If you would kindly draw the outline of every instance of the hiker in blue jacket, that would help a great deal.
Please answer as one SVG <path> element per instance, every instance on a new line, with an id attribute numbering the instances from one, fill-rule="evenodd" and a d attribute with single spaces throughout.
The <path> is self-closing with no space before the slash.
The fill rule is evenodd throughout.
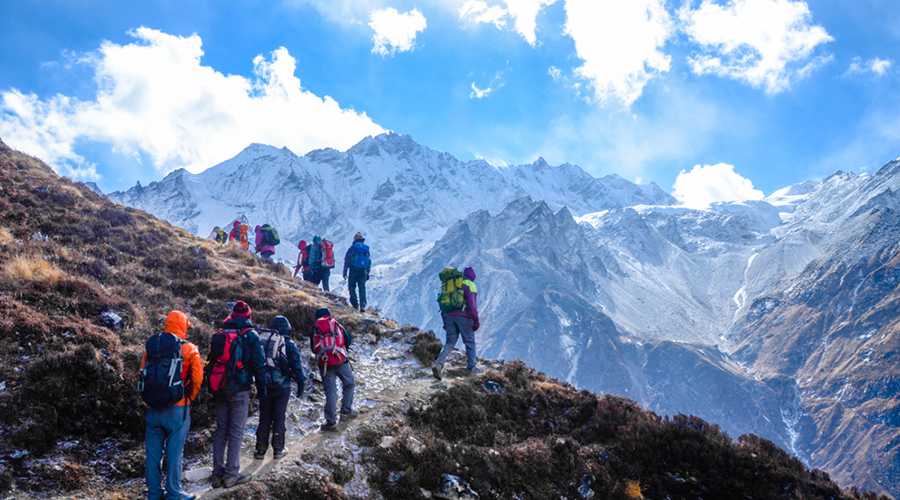
<path id="1" fill-rule="evenodd" d="M 283 316 L 276 316 L 267 323 L 267 328 L 275 333 L 261 330 L 260 339 L 267 357 L 267 397 L 260 401 L 259 424 L 257 430 L 255 459 L 262 460 L 268 448 L 271 429 L 271 443 L 275 459 L 280 459 L 287 455 L 288 451 L 285 447 L 285 417 L 291 390 L 292 381 L 296 382 L 298 398 L 302 395 L 305 387 L 304 378 L 299 351 L 294 342 L 290 339 L 291 325 L 288 319 Z M 269 358 L 270 351 L 274 351 L 278 339 L 283 341 L 283 351 L 271 353 L 277 357 Z M 272 349 L 268 346 L 272 342 Z"/>
<path id="2" fill-rule="evenodd" d="M 313 239 L 313 244 L 309 251 L 309 263 L 312 283 L 317 286 L 321 281 L 324 291 L 329 291 L 330 268 L 325 263 L 326 256 L 322 238 L 316 234 Z"/>
<path id="3" fill-rule="evenodd" d="M 342 275 L 344 280 L 348 280 L 348 286 L 351 306 L 361 311 L 365 311 L 367 302 L 366 297 L 366 281 L 368 280 L 371 265 L 369 249 L 361 232 L 357 232 L 351 245 L 345 255 Z M 357 300 L 357 287 L 359 292 L 359 296 Z"/>

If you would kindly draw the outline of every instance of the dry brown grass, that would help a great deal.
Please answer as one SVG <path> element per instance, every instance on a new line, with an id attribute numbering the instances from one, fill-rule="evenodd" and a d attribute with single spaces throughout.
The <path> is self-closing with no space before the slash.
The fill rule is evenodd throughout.
<path id="1" fill-rule="evenodd" d="M 26 281 L 33 281 L 44 282 L 53 284 L 59 281 L 64 275 L 61 271 L 41 257 L 36 258 L 32 258 L 25 256 L 17 256 L 3 266 L 3 274 L 9 278 Z"/>
<path id="2" fill-rule="evenodd" d="M 0 245 L 4 245 L 12 243 L 16 241 L 15 237 L 4 227 L 0 227 Z"/>

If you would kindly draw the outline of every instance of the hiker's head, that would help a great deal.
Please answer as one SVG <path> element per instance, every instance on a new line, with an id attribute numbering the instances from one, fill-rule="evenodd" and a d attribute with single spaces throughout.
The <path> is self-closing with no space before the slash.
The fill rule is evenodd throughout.
<path id="1" fill-rule="evenodd" d="M 179 310 L 173 310 L 168 315 L 165 322 L 165 332 L 174 334 L 183 340 L 190 325 L 189 321 L 185 313 Z"/>
<path id="2" fill-rule="evenodd" d="M 267 328 L 275 330 L 284 335 L 288 335 L 292 328 L 290 322 L 286 317 L 282 316 L 276 316 L 270 320 L 267 324 Z"/>
<path id="3" fill-rule="evenodd" d="M 298 245 L 298 249 L 302 250 L 306 248 L 307 244 L 308 243 L 304 240 L 301 240 Z"/>
<path id="4" fill-rule="evenodd" d="M 218 226 L 215 226 L 214 229 L 214 231 L 218 231 L 222 229 Z"/>
<path id="5" fill-rule="evenodd" d="M 463 274 L 465 278 L 469 279 L 471 281 L 475 281 L 476 277 L 476 273 L 472 267 L 466 267 L 464 270 Z"/>
<path id="6" fill-rule="evenodd" d="M 361 232 L 357 232 L 354 237 L 354 240 L 360 240 L 365 238 Z"/>
<path id="7" fill-rule="evenodd" d="M 255 231 L 260 231 L 261 229 L 261 225 L 257 225 L 255 228 Z"/>
<path id="8" fill-rule="evenodd" d="M 236 228 L 240 226 L 240 221 L 236 220 L 235 220 L 232 226 Z"/>
<path id="9" fill-rule="evenodd" d="M 323 307 L 316 310 L 315 319 L 317 320 L 323 317 L 327 316 L 331 316 L 330 310 L 325 307 Z"/>
<path id="10" fill-rule="evenodd" d="M 232 310 L 231 318 L 245 318 L 249 319 L 251 315 L 251 307 L 245 302 L 239 299 L 235 304 Z"/>
<path id="11" fill-rule="evenodd" d="M 316 235 L 313 239 L 313 244 L 319 245 L 322 243 L 322 239 L 320 236 Z"/>

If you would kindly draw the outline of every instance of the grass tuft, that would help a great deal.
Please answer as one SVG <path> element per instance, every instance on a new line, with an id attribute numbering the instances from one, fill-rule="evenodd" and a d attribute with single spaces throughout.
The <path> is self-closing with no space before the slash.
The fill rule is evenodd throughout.
<path id="1" fill-rule="evenodd" d="M 3 266 L 3 274 L 8 277 L 17 280 L 43 282 L 54 284 L 60 280 L 64 275 L 61 271 L 41 257 L 36 258 L 32 258 L 24 256 L 17 256 Z"/>

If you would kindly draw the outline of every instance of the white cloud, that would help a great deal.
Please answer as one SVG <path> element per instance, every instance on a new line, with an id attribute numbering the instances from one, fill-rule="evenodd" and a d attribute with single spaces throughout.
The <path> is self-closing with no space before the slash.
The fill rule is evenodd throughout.
<path id="1" fill-rule="evenodd" d="M 259 55 L 254 61 L 254 79 L 222 74 L 199 62 L 203 53 L 199 36 L 180 37 L 141 27 L 130 34 L 138 41 L 122 46 L 107 42 L 90 59 L 98 86 L 95 101 L 83 101 L 59 95 L 43 101 L 33 94 L 24 95 L 14 89 L 2 92 L 0 111 L 0 133 L 10 146 L 40 157 L 63 172 L 84 170 L 83 178 L 91 178 L 89 165 L 74 151 L 77 143 L 86 142 L 111 144 L 114 151 L 138 159 L 147 157 L 158 170 L 166 172 L 182 166 L 196 173 L 231 157 L 253 141 L 286 147 L 299 154 L 321 147 L 345 149 L 367 135 L 384 131 L 363 113 L 343 109 L 330 97 L 321 98 L 303 89 L 294 74 L 296 62 L 283 47 L 275 50 L 269 59 Z"/>
<path id="2" fill-rule="evenodd" d="M 371 52 L 381 54 L 382 56 L 393 55 L 397 52 L 411 51 L 414 46 L 417 32 L 423 31 L 426 27 L 426 19 L 417 9 L 401 14 L 394 7 L 381 10 L 373 11 L 370 15 L 369 26 L 376 32 L 373 38 L 374 46 Z"/>
<path id="3" fill-rule="evenodd" d="M 560 69 L 554 66 L 552 66 L 548 69 L 548 73 L 554 81 L 559 81 L 562 77 L 562 73 Z"/>
<path id="4" fill-rule="evenodd" d="M 470 98 L 474 98 L 481 99 L 488 96 L 493 89 L 490 87 L 483 89 L 479 89 L 474 82 L 471 84 L 472 90 L 470 94 Z"/>
<path id="5" fill-rule="evenodd" d="M 734 172 L 734 166 L 722 163 L 714 165 L 696 166 L 689 172 L 682 170 L 674 184 L 673 196 L 683 204 L 690 207 L 702 207 L 714 202 L 729 201 L 760 200 L 764 198 L 764 192 L 754 189 L 751 181 Z"/>
<path id="6" fill-rule="evenodd" d="M 710 74 L 746 81 L 755 87 L 764 87 L 768 93 L 777 93 L 788 89 L 792 79 L 808 74 L 811 68 L 809 64 L 795 72 L 788 65 L 806 60 L 817 46 L 833 40 L 823 27 L 811 24 L 811 16 L 808 6 L 805 2 L 787 0 L 733 0 L 724 7 L 709 0 L 704 0 L 699 8 L 692 11 L 690 3 L 686 3 L 679 13 L 686 32 L 693 41 L 701 45 L 705 53 L 696 55 L 689 58 L 692 69 L 697 75 Z M 814 65 L 821 64 L 823 59 L 809 63 Z"/>
<path id="7" fill-rule="evenodd" d="M 502 88 L 505 84 L 503 80 L 504 74 L 510 69 L 507 61 L 507 66 L 502 70 L 496 73 L 496 74 L 488 84 L 486 88 L 479 88 L 474 81 L 471 85 L 473 90 L 470 94 L 470 98 L 474 98 L 481 99 L 489 96 L 492 91 Z"/>
<path id="8" fill-rule="evenodd" d="M 669 71 L 671 57 L 659 51 L 673 32 L 673 24 L 665 6 L 665 0 L 566 0 L 566 33 L 574 39 L 577 55 L 585 63 L 575 70 L 576 74 L 590 82 L 596 100 L 605 105 L 612 101 L 617 101 L 626 107 L 631 105 L 641 94 L 645 85 L 656 75 Z"/>
<path id="9" fill-rule="evenodd" d="M 467 0 L 459 10 L 460 18 L 466 19 L 472 22 L 493 23 L 499 30 L 507 27 L 507 18 L 512 20 L 515 31 L 523 37 L 530 45 L 535 46 L 537 41 L 536 36 L 536 18 L 541 9 L 556 2 L 556 0 L 506 0 L 502 2 L 505 7 L 498 5 L 489 6 L 483 0 Z"/>
<path id="10" fill-rule="evenodd" d="M 859 74 L 872 73 L 878 76 L 883 76 L 892 67 L 892 60 L 884 60 L 876 57 L 863 63 L 861 57 L 855 57 L 852 61 L 847 71 L 847 74 Z"/>

